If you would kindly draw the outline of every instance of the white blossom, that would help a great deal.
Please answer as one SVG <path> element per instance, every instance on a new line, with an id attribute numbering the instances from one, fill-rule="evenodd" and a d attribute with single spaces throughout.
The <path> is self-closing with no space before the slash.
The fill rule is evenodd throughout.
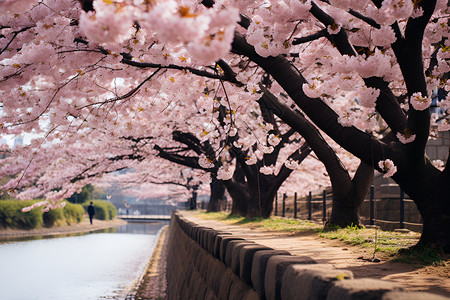
<path id="1" fill-rule="evenodd" d="M 203 154 L 202 153 L 199 157 L 198 161 L 199 165 L 203 168 L 210 169 L 208 168 L 213 168 L 214 166 L 213 162 Z"/>
<path id="2" fill-rule="evenodd" d="M 256 164 L 257 160 L 256 155 L 253 154 L 249 156 L 246 160 L 246 164 L 248 165 L 252 165 Z"/>
<path id="3" fill-rule="evenodd" d="M 229 180 L 232 178 L 233 174 L 233 172 L 229 166 L 226 167 L 222 166 L 218 169 L 217 174 L 217 179 L 222 180 Z"/>
<path id="4" fill-rule="evenodd" d="M 410 98 L 410 102 L 414 109 L 417 110 L 421 111 L 426 109 L 430 106 L 431 102 L 431 98 L 425 96 L 424 98 L 420 92 L 416 92 L 415 94 L 414 92 Z"/>
<path id="5" fill-rule="evenodd" d="M 265 175 L 272 175 L 274 171 L 273 168 L 273 166 L 264 166 L 260 168 L 260 172 Z"/>
<path id="6" fill-rule="evenodd" d="M 279 138 L 280 137 L 273 134 L 270 134 L 268 138 L 268 143 L 273 146 L 277 146 L 280 143 L 281 139 Z"/>
<path id="7" fill-rule="evenodd" d="M 379 161 L 378 165 L 384 173 L 383 177 L 386 178 L 388 178 L 392 176 L 396 173 L 397 169 L 397 168 L 392 160 L 388 159 L 380 161 Z"/>
<path id="8" fill-rule="evenodd" d="M 414 141 L 416 137 L 416 135 L 411 133 L 408 129 L 405 129 L 404 133 L 402 133 L 398 132 L 396 135 L 400 142 L 404 144 L 410 143 Z"/>
<path id="9" fill-rule="evenodd" d="M 290 160 L 287 160 L 284 164 L 286 167 L 292 170 L 294 170 L 298 168 L 299 164 L 298 162 L 292 159 L 288 159 Z"/>

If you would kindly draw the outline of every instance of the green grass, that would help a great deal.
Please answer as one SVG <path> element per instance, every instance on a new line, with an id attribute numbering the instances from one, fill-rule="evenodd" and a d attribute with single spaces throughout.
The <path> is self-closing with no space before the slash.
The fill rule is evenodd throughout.
<path id="1" fill-rule="evenodd" d="M 252 227 L 255 227 L 270 231 L 283 231 L 288 232 L 311 231 L 319 231 L 323 226 L 307 221 L 296 219 L 290 219 L 278 217 L 273 217 L 268 219 L 260 218 L 246 218 L 239 216 L 235 215 L 231 215 L 223 212 L 201 212 L 197 215 L 204 219 L 220 221 L 229 224 L 240 225 L 244 225 Z"/>
<path id="2" fill-rule="evenodd" d="M 351 226 L 353 227 L 341 228 L 324 228 L 319 234 L 320 237 L 331 239 L 336 239 L 349 244 L 364 246 L 362 247 L 374 248 L 375 252 L 380 252 L 391 256 L 396 254 L 401 249 L 410 247 L 416 244 L 420 238 L 420 234 L 412 232 L 406 233 L 383 231 L 370 228 Z"/>
<path id="3" fill-rule="evenodd" d="M 420 237 L 420 233 L 412 232 L 395 232 L 383 231 L 378 229 L 352 226 L 346 228 L 332 227 L 328 227 L 324 228 L 321 224 L 314 223 L 304 220 L 273 217 L 268 219 L 258 218 L 246 218 L 229 214 L 222 212 L 206 213 L 208 212 L 198 212 L 197 216 L 204 219 L 215 220 L 230 224 L 245 226 L 270 231 L 280 231 L 284 232 L 317 234 L 319 237 L 332 240 L 338 240 L 351 245 L 356 245 L 367 248 L 372 248 L 374 252 L 391 258 L 395 261 L 401 262 L 416 263 L 423 265 L 441 265 L 446 264 L 447 259 L 442 254 L 432 249 L 426 248 L 414 247 L 418 242 Z"/>
<path id="4" fill-rule="evenodd" d="M 440 266 L 446 266 L 450 263 L 449 259 L 449 255 L 446 255 L 441 251 L 427 247 L 417 245 L 406 249 L 400 249 L 394 257 L 394 261 L 406 263 L 414 263 L 423 265 Z"/>

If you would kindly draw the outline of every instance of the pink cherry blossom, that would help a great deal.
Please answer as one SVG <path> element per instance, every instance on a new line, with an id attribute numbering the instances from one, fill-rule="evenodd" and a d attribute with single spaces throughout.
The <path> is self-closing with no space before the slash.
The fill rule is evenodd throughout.
<path id="1" fill-rule="evenodd" d="M 431 103 L 431 99 L 425 96 L 425 97 L 419 92 L 415 92 L 410 98 L 410 103 L 416 111 L 417 110 L 423 110 L 427 109 L 430 105 Z"/>
<path id="2" fill-rule="evenodd" d="M 386 178 L 392 177 L 397 171 L 397 167 L 395 165 L 392 160 L 388 159 L 377 162 L 379 163 L 377 164 L 384 173 L 383 177 Z"/>
<path id="3" fill-rule="evenodd" d="M 403 133 L 398 132 L 396 135 L 396 136 L 402 144 L 405 144 L 410 143 L 414 141 L 416 137 L 416 135 L 411 133 L 409 129 L 405 129 Z"/>

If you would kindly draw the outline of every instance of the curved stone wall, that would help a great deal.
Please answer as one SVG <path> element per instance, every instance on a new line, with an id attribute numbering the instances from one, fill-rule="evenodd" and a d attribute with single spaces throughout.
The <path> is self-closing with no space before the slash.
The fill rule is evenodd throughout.
<path id="1" fill-rule="evenodd" d="M 212 228 L 202 227 L 183 218 L 175 212 L 172 217 L 169 234 L 167 270 L 167 294 L 169 300 L 189 299 L 254 300 L 297 299 L 356 300 L 375 299 L 386 300 L 403 299 L 407 300 L 418 299 L 442 300 L 448 298 L 426 293 L 408 292 L 404 291 L 396 284 L 388 281 L 376 280 L 368 278 L 354 279 L 351 271 L 336 269 L 329 265 L 316 263 L 312 258 L 304 256 L 292 256 L 287 251 L 277 250 L 242 239 L 229 233 L 217 231 Z"/>

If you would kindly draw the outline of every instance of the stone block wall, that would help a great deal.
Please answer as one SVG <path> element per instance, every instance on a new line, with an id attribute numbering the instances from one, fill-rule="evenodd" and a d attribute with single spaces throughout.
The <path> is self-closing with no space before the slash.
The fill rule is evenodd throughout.
<path id="1" fill-rule="evenodd" d="M 404 291 L 397 285 L 391 282 L 366 278 L 354 279 L 351 271 L 332 268 L 332 265 L 318 264 L 311 258 L 304 256 L 293 256 L 287 251 L 277 250 L 234 236 L 229 233 L 217 231 L 212 228 L 202 227 L 185 219 L 176 212 L 172 216 L 170 227 L 167 260 L 167 294 L 169 300 L 182 300 L 186 299 L 199 300 L 256 300 L 295 299 L 354 300 L 371 299 L 375 300 L 416 299 L 443 300 L 447 298 L 431 294 Z"/>

